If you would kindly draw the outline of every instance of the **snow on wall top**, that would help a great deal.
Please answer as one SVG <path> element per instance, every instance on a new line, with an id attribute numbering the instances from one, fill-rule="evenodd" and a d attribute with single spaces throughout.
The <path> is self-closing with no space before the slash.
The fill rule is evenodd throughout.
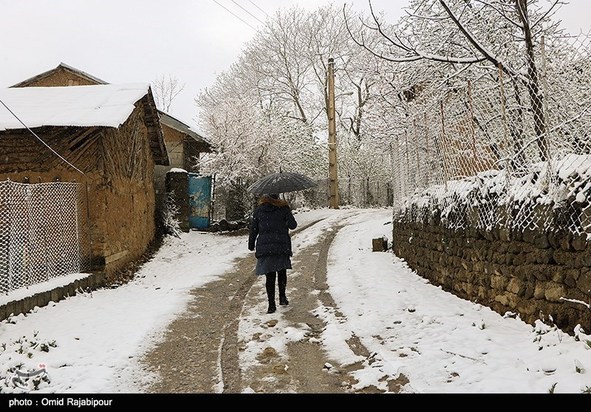
<path id="1" fill-rule="evenodd" d="M 134 83 L 132 84 L 116 84 L 58 87 L 32 87 L 0 89 L 0 131 L 25 128 L 15 115 L 29 128 L 48 126 L 70 126 L 91 127 L 95 126 L 118 127 L 127 119 L 134 109 L 134 104 L 148 93 L 149 83 Z"/>

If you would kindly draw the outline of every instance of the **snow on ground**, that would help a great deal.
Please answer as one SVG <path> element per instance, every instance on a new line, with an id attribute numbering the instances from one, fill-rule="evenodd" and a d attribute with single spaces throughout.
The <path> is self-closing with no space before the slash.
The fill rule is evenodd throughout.
<path id="1" fill-rule="evenodd" d="M 295 211 L 300 226 L 321 218 L 327 219 L 294 236 L 294 253 L 318 239 L 322 231 L 344 223 L 329 251 L 328 284 L 341 316 L 331 308 L 319 306 L 314 312 L 328 323 L 321 340 L 334 359 L 347 364 L 361 360 L 350 351 L 344 340 L 355 335 L 372 353 L 372 359 L 357 375 L 359 386 L 372 385 L 385 389 L 382 377 L 403 373 L 411 381 L 405 390 L 410 393 L 591 393 L 591 364 L 590 337 L 577 330 L 579 340 L 541 322 L 534 327 L 512 316 L 502 316 L 485 307 L 458 298 L 418 276 L 390 252 L 371 252 L 371 239 L 382 236 L 391 237 L 391 209 L 364 210 L 358 209 Z M 135 393 L 137 389 L 126 384 L 125 376 L 138 372 L 136 360 L 160 338 L 166 327 L 184 308 L 191 298 L 189 291 L 217 279 L 233 266 L 234 259 L 248 256 L 246 236 L 222 236 L 218 234 L 192 231 L 179 238 L 168 238 L 156 256 L 142 267 L 133 281 L 116 288 L 83 293 L 24 315 L 14 316 L 0 323 L 0 392 L 20 393 L 16 372 L 46 370 L 45 380 L 38 380 L 38 393 Z M 303 331 L 294 326 L 273 342 L 280 349 L 287 340 L 301 339 Z M 240 330 L 249 333 L 249 313 L 245 311 Z M 35 378 L 23 379 L 28 391 L 33 389 Z M 241 361 L 250 362 L 246 352 Z"/>

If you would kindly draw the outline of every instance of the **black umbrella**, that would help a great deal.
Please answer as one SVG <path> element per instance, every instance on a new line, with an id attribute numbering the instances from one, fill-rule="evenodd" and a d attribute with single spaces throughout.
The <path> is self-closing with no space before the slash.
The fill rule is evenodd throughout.
<path id="1" fill-rule="evenodd" d="M 250 186 L 249 186 L 248 191 L 256 195 L 269 194 L 277 194 L 302 190 L 317 186 L 317 183 L 308 177 L 299 173 L 291 172 L 281 172 L 268 175 L 260 179 Z"/>

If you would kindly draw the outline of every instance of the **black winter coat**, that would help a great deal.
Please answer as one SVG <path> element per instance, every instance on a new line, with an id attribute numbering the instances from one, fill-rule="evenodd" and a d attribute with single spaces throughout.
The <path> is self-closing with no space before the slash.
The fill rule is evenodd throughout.
<path id="1" fill-rule="evenodd" d="M 289 234 L 289 229 L 296 229 L 297 223 L 288 204 L 282 200 L 265 197 L 261 200 L 261 204 L 255 209 L 251 222 L 248 245 L 248 249 L 255 252 L 257 258 L 265 256 L 278 255 L 283 255 L 292 256 L 291 238 Z"/>

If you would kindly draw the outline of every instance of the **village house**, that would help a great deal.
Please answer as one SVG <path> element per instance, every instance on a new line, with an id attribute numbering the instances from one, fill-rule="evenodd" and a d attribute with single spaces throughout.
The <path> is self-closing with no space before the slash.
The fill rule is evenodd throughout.
<path id="1" fill-rule="evenodd" d="M 76 182 L 85 188 L 87 220 L 75 222 L 81 226 L 88 225 L 90 270 L 110 276 L 142 255 L 154 239 L 156 230 L 156 205 L 153 178 L 155 165 L 167 166 L 169 162 L 158 114 L 149 84 L 138 83 L 121 85 L 104 84 L 80 87 L 33 87 L 0 89 L 0 100 L 4 107 L 0 107 L 0 181 L 8 180 L 21 183 Z M 46 220 L 53 225 L 53 232 L 59 232 L 62 222 L 48 214 Z M 1 204 L 3 208 L 12 207 L 9 202 Z"/>
<path id="2" fill-rule="evenodd" d="M 163 216 L 168 196 L 167 177 L 180 175 L 179 170 L 200 179 L 195 166 L 202 153 L 211 152 L 210 144 L 186 124 L 157 108 L 150 85 L 146 83 L 115 85 L 62 63 L 56 67 L 0 91 L 0 277 L 0 321 L 13 313 L 20 313 L 76 293 L 79 289 L 96 288 L 117 279 L 122 270 L 138 261 L 163 233 Z M 194 206 L 194 196 L 184 193 L 180 204 L 184 223 Z M 12 293 L 35 285 L 44 286 L 37 292 L 18 299 Z M 190 230 L 186 223 L 181 229 Z"/>
<path id="3" fill-rule="evenodd" d="M 168 190 L 166 182 L 166 175 L 172 169 L 181 169 L 191 173 L 200 173 L 197 165 L 197 161 L 203 153 L 210 153 L 212 149 L 210 143 L 187 125 L 176 118 L 164 112 L 159 111 L 160 118 L 166 147 L 169 158 L 169 163 L 167 166 L 163 165 L 156 165 L 154 173 L 156 195 L 159 207 L 162 207 Z"/>
<path id="4" fill-rule="evenodd" d="M 156 164 L 154 172 L 154 183 L 156 196 L 157 208 L 161 209 L 166 199 L 166 175 L 171 169 L 176 168 L 195 173 L 199 172 L 196 163 L 203 153 L 212 152 L 211 144 L 202 136 L 185 123 L 169 114 L 158 110 L 164 141 L 169 159 L 168 165 Z M 11 87 L 41 87 L 72 86 L 109 84 L 105 81 L 64 63 L 61 63 L 56 67 L 17 83 Z"/>

